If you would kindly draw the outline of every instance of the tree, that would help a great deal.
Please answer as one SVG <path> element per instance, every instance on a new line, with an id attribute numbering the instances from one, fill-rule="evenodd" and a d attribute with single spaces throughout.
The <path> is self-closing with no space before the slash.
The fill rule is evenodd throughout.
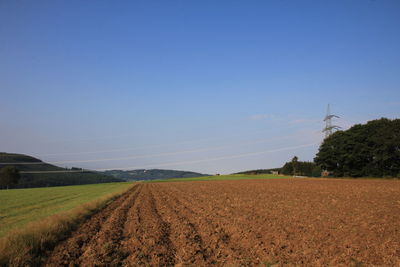
<path id="1" fill-rule="evenodd" d="M 282 173 L 280 174 L 288 175 L 292 175 L 293 173 L 293 169 L 292 162 L 286 162 L 283 167 L 282 167 L 280 171 Z"/>
<path id="2" fill-rule="evenodd" d="M 20 178 L 20 176 L 19 172 L 15 167 L 11 166 L 6 166 L 0 170 L 0 184 L 1 186 L 5 186 L 7 189 L 11 186 L 17 184 Z"/>
<path id="3" fill-rule="evenodd" d="M 298 157 L 296 156 L 294 156 L 291 161 L 293 170 L 293 176 L 295 176 L 298 170 Z"/>
<path id="4" fill-rule="evenodd" d="M 382 119 L 370 121 L 364 125 L 358 124 L 345 131 L 339 131 L 326 138 L 321 145 L 314 161 L 318 165 L 323 169 L 329 171 L 335 176 L 341 177 L 345 176 L 356 177 L 368 176 L 381 177 L 388 176 L 395 177 L 400 171 L 400 119 L 390 120 L 382 117 Z"/>
<path id="5" fill-rule="evenodd" d="M 313 167 L 312 166 L 311 176 L 314 177 L 321 177 L 322 171 L 321 167 L 316 165 L 315 163 Z"/>
<path id="6" fill-rule="evenodd" d="M 285 163 L 283 167 L 280 170 L 281 173 L 285 175 L 296 175 L 314 177 L 320 177 L 321 175 L 321 168 L 314 163 L 315 162 L 298 161 L 298 157 L 294 157 L 291 161 Z"/>

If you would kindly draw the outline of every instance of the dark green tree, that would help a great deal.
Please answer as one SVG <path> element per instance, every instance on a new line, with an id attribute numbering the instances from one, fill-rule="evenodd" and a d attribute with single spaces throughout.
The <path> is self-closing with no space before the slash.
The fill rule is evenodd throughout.
<path id="1" fill-rule="evenodd" d="M 311 173 L 311 177 L 321 177 L 322 171 L 321 167 L 315 164 L 314 163 L 312 169 Z"/>
<path id="2" fill-rule="evenodd" d="M 293 169 L 292 162 L 286 162 L 283 167 L 282 167 L 280 172 L 282 173 L 280 174 L 288 175 L 292 175 L 293 173 Z"/>
<path id="3" fill-rule="evenodd" d="M 11 186 L 17 184 L 20 178 L 20 176 L 19 172 L 15 167 L 11 166 L 5 166 L 7 167 L 3 167 L 0 171 L 0 185 L 6 187 L 7 189 Z"/>
<path id="4" fill-rule="evenodd" d="M 323 169 L 329 171 L 335 176 L 341 177 L 345 176 L 356 177 L 368 176 L 381 177 L 387 176 L 396 177 L 400 171 L 400 119 L 390 120 L 382 117 L 382 119 L 370 121 L 365 125 L 358 124 L 345 131 L 339 131 L 326 138 L 321 145 L 314 161 L 318 165 Z"/>
<path id="5" fill-rule="evenodd" d="M 294 177 L 297 173 L 298 169 L 298 157 L 296 156 L 294 156 L 291 161 L 293 170 L 293 175 Z"/>
<path id="6" fill-rule="evenodd" d="M 282 168 L 281 168 L 280 172 L 285 175 L 296 175 L 314 177 L 320 177 L 321 175 L 321 168 L 314 163 L 315 162 L 298 161 L 298 157 L 294 157 L 290 162 L 286 162 Z"/>

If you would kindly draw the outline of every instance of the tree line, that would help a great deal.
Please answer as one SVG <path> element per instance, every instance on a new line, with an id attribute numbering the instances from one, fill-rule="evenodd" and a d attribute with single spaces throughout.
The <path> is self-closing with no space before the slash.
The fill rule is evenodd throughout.
<path id="1" fill-rule="evenodd" d="M 286 162 L 282 168 L 280 169 L 280 173 L 286 175 L 302 176 L 315 177 L 320 177 L 322 171 L 320 167 L 313 162 L 301 161 L 299 161 L 297 156 L 294 156 L 292 160 L 290 162 Z"/>
<path id="2" fill-rule="evenodd" d="M 349 129 L 344 131 L 338 131 L 326 138 L 320 146 L 315 158 L 313 162 L 300 162 L 296 156 L 289 162 L 285 163 L 280 172 L 286 175 L 299 175 L 303 176 L 317 177 L 324 173 L 329 176 L 338 177 L 400 177 L 400 119 L 392 119 L 383 118 L 370 121 L 365 124 L 356 124 Z"/>

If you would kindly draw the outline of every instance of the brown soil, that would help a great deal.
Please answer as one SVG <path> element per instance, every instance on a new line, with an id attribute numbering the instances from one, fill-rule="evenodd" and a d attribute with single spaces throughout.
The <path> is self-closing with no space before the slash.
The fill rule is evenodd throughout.
<path id="1" fill-rule="evenodd" d="M 50 266 L 205 266 L 213 265 L 228 266 L 400 266 L 400 182 L 384 180 L 349 180 L 305 179 L 290 179 L 161 183 L 149 184 L 138 184 L 130 194 L 125 194 L 100 212 L 93 216 L 66 240 L 58 245 L 49 255 L 45 265 Z"/>

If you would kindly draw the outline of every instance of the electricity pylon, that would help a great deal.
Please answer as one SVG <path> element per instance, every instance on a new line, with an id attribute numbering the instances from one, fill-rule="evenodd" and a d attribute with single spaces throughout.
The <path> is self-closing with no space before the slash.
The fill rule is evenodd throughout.
<path id="1" fill-rule="evenodd" d="M 325 129 L 324 127 L 323 132 L 325 132 L 325 138 L 329 137 L 333 132 L 334 130 L 338 130 L 342 128 L 340 126 L 332 125 L 332 118 L 339 118 L 339 116 L 331 114 L 330 113 L 330 106 L 328 103 L 327 112 L 327 113 L 324 119 L 324 120 L 326 124 Z"/>

